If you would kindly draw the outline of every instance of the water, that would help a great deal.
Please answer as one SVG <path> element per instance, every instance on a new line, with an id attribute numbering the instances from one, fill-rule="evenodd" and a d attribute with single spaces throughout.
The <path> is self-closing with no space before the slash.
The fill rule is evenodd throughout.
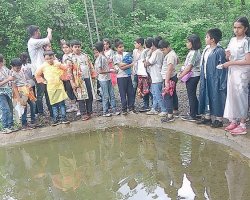
<path id="1" fill-rule="evenodd" d="M 0 149 L 0 199 L 7 200 L 78 200 L 168 200 L 185 199 L 190 200 L 194 199 L 211 200 L 250 200 L 250 174 L 249 161 L 228 148 L 211 142 L 172 131 L 160 130 L 125 128 L 116 127 L 111 129 L 75 135 L 70 135 L 53 139 Z"/>

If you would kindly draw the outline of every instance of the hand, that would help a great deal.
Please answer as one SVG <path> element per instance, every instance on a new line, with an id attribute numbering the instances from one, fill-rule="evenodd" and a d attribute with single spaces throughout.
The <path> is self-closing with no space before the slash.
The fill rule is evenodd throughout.
<path id="1" fill-rule="evenodd" d="M 229 61 L 222 64 L 223 69 L 224 68 L 228 68 L 231 64 L 232 66 L 232 61 Z"/>
<path id="2" fill-rule="evenodd" d="M 168 89 L 169 89 L 169 81 L 165 80 L 165 88 Z"/>
<path id="3" fill-rule="evenodd" d="M 10 76 L 6 79 L 9 81 L 14 81 L 15 79 L 15 77 L 14 76 Z"/>
<path id="4" fill-rule="evenodd" d="M 230 50 L 226 50 L 225 52 L 226 56 L 226 59 L 229 60 L 229 59 L 231 55 L 231 54 Z"/>
<path id="5" fill-rule="evenodd" d="M 47 32 L 50 33 L 52 32 L 52 29 L 51 28 L 47 28 Z"/>

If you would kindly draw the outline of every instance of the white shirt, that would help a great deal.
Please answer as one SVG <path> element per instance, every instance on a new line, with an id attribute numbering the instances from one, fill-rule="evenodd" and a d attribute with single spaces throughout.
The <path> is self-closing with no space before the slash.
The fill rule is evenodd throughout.
<path id="1" fill-rule="evenodd" d="M 148 62 L 152 65 L 148 66 L 149 72 L 152 82 L 153 83 L 159 83 L 163 81 L 161 73 L 162 65 L 164 56 L 160 49 L 156 49 L 156 50 L 152 52 L 152 54 L 148 60 Z"/>
<path id="2" fill-rule="evenodd" d="M 30 38 L 28 42 L 28 50 L 32 65 L 33 65 L 32 72 L 33 75 L 35 75 L 35 73 L 38 67 L 40 67 L 44 62 L 44 51 L 43 46 L 50 43 L 50 42 L 49 38 L 45 38 L 41 39 Z"/>

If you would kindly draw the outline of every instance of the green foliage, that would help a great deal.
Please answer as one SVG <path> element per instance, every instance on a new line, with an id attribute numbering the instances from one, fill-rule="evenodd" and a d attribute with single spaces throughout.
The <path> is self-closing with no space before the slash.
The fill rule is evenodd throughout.
<path id="1" fill-rule="evenodd" d="M 232 36 L 232 24 L 235 19 L 240 16 L 245 16 L 249 17 L 250 2 L 246 2 L 246 5 L 242 5 L 242 1 L 238 0 L 192 0 L 186 1 L 178 0 L 174 1 L 166 0 L 113 0 L 113 13 L 107 0 L 94 1 L 95 5 L 98 26 L 101 38 L 107 38 L 114 39 L 119 38 L 124 41 L 126 50 L 132 51 L 133 47 L 133 41 L 138 37 L 144 37 L 160 35 L 169 41 L 182 60 L 187 52 L 185 45 L 187 36 L 193 33 L 198 34 L 203 42 L 203 46 L 205 46 L 204 41 L 206 31 L 211 28 L 217 27 L 221 29 L 224 37 L 221 44 L 225 47 Z M 0 0 L 0 11 L 1 15 L 0 22 L 1 26 L 0 35 L 0 53 L 4 54 L 8 62 L 12 57 L 17 57 L 23 51 L 27 50 L 28 35 L 26 29 L 29 25 L 34 24 L 39 26 L 43 36 L 46 36 L 46 28 L 50 26 L 53 30 L 53 48 L 56 52 L 60 50 L 59 41 L 62 39 L 70 40 L 75 38 L 83 42 L 83 49 L 89 53 L 92 53 L 85 14 L 84 0 Z"/>

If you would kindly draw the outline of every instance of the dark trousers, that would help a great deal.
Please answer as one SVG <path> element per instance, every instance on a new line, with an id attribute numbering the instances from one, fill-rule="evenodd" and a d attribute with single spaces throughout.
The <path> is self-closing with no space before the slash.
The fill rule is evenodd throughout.
<path id="1" fill-rule="evenodd" d="M 152 98 L 152 94 L 150 91 L 149 93 L 143 96 L 143 107 L 147 109 L 150 107 L 150 98 L 152 102 L 153 96 Z"/>
<path id="2" fill-rule="evenodd" d="M 176 75 L 169 80 L 171 80 L 175 82 L 176 83 L 175 86 L 174 92 L 172 96 L 170 94 L 166 94 L 164 97 L 165 104 L 166 104 L 167 111 L 169 114 L 173 114 L 173 110 L 178 110 L 178 98 L 176 90 L 176 85 L 178 81 L 177 75 Z M 165 86 L 165 79 L 164 81 L 164 88 Z"/>
<path id="3" fill-rule="evenodd" d="M 53 117 L 52 108 L 50 104 L 49 98 L 47 90 L 47 85 L 42 83 L 38 83 L 36 84 L 37 92 L 37 99 L 36 104 L 38 113 L 42 114 L 43 112 L 44 114 L 43 103 L 43 97 L 45 94 L 46 104 L 51 117 Z"/>
<path id="4" fill-rule="evenodd" d="M 198 113 L 198 103 L 199 105 L 198 99 L 196 94 L 198 82 L 199 82 L 200 78 L 199 76 L 195 77 L 191 77 L 186 83 L 187 94 L 188 96 L 190 111 L 190 116 L 195 118 Z"/>
<path id="5" fill-rule="evenodd" d="M 92 114 L 93 110 L 92 108 L 93 100 L 92 88 L 91 85 L 90 78 L 85 78 L 84 81 L 86 85 L 88 95 L 88 99 L 84 100 L 78 100 L 78 101 L 80 112 L 83 116 L 83 114 L 88 114 L 88 115 Z"/>
<path id="6" fill-rule="evenodd" d="M 129 110 L 133 110 L 134 108 L 135 99 L 134 96 L 134 89 L 132 83 L 131 76 L 127 77 L 123 77 L 117 78 L 117 81 L 120 95 L 122 106 L 122 111 L 126 112 L 128 107 Z"/>

